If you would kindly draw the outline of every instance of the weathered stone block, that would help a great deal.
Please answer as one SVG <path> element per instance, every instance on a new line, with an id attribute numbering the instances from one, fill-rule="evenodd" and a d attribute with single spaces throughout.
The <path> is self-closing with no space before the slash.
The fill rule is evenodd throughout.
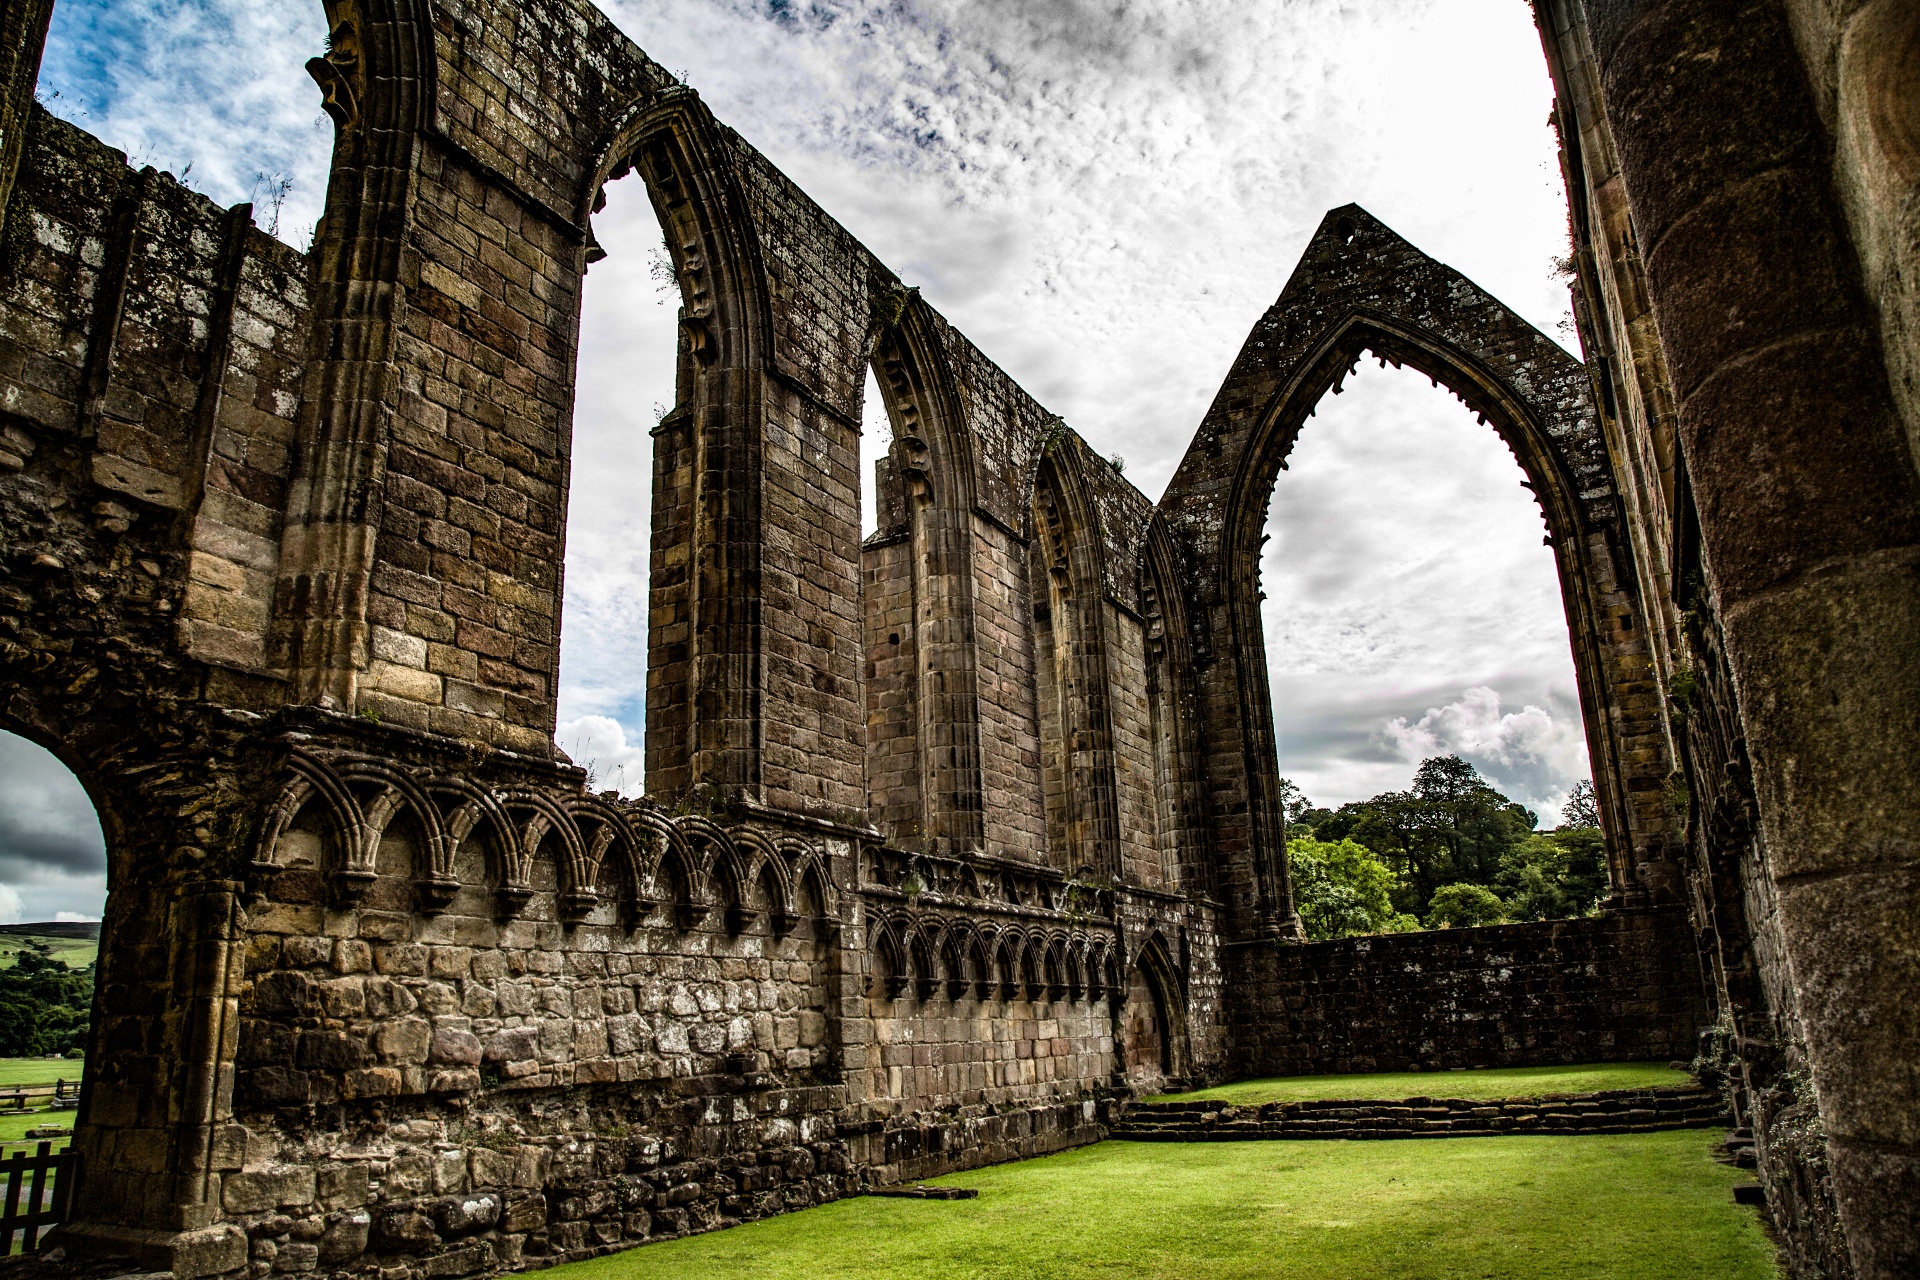
<path id="1" fill-rule="evenodd" d="M 345 1210 L 358 1209 L 367 1202 L 369 1182 L 367 1167 L 363 1162 L 323 1164 L 316 1172 L 316 1189 L 319 1202 L 325 1208 L 331 1210 Z"/>
<path id="2" fill-rule="evenodd" d="M 316 1197 L 315 1174 L 311 1168 L 287 1168 L 229 1173 L 222 1180 L 222 1199 L 229 1213 L 258 1213 L 277 1208 L 301 1206 L 313 1203 Z"/>
<path id="3" fill-rule="evenodd" d="M 372 1239 L 374 1247 L 382 1252 L 408 1254 L 423 1253 L 438 1247 L 441 1241 L 430 1219 L 425 1215 L 411 1209 L 402 1207 L 374 1214 Z"/>
<path id="4" fill-rule="evenodd" d="M 317 1259 L 322 1264 L 335 1266 L 353 1261 L 364 1253 L 369 1243 L 371 1228 L 371 1215 L 363 1210 L 342 1214 L 331 1221 L 317 1245 Z"/>

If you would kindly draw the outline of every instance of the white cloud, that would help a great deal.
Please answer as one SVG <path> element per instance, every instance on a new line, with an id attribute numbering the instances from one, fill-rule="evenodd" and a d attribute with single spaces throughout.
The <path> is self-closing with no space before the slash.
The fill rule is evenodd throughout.
<path id="1" fill-rule="evenodd" d="M 22 922 L 24 906 L 20 892 L 12 886 L 0 884 L 0 924 L 14 924 Z"/>
<path id="2" fill-rule="evenodd" d="M 806 0 L 611 0 L 608 13 L 661 63 L 686 73 L 708 103 L 959 325 L 992 358 L 1157 497 L 1249 328 L 1277 294 L 1325 209 L 1354 200 L 1552 333 L 1568 303 L 1548 261 L 1564 249 L 1565 207 L 1546 119 L 1552 92 L 1527 6 L 1513 0 L 1300 0 L 1234 5 L 1188 0 Z M 1563 617 L 1537 517 L 1488 429 L 1444 415 L 1387 376 L 1375 395 L 1358 379 L 1312 421 L 1275 501 L 1277 528 L 1265 569 L 1284 768 L 1319 799 L 1353 799 L 1407 783 L 1408 765 L 1381 734 L 1397 718 L 1415 727 L 1474 687 L 1577 725 Z M 325 42 L 319 5 L 221 0 L 61 0 L 41 88 L 63 94 L 51 106 L 141 160 L 182 169 L 218 200 L 245 200 L 262 170 L 296 176 L 281 235 L 298 244 L 318 211 L 332 134 L 301 64 Z M 672 402 L 675 299 L 656 290 L 648 262 L 660 233 L 636 179 L 614 185 L 594 229 L 612 256 L 589 273 L 582 324 L 559 698 L 563 741 L 591 723 L 592 758 L 637 787 L 643 722 L 652 414 Z M 1377 421 L 1376 435 L 1345 430 L 1341 412 Z M 1449 422 L 1488 449 L 1445 445 Z M 1537 796 L 1565 787 L 1543 773 Z"/>
<path id="3" fill-rule="evenodd" d="M 70 911 L 61 910 L 54 913 L 52 918 L 54 922 L 63 923 L 97 922 L 102 918 L 97 915 L 88 915 Z"/>
<path id="4" fill-rule="evenodd" d="M 1556 825 L 1570 785 L 1589 775 L 1584 730 L 1576 711 L 1570 718 L 1564 706 L 1559 713 L 1530 703 L 1515 712 L 1503 712 L 1500 693 L 1483 685 L 1465 690 L 1457 701 L 1428 709 L 1415 720 L 1397 716 L 1382 728 L 1383 739 L 1410 765 L 1436 755 L 1457 755 L 1473 764 L 1508 796 L 1541 812 L 1546 826 Z"/>
<path id="5" fill-rule="evenodd" d="M 643 794 L 644 752 L 641 743 L 629 743 L 624 726 L 614 718 L 601 715 L 585 715 L 560 724 L 556 731 L 556 742 L 576 763 L 587 769 L 589 791 L 616 790 L 627 797 Z"/>
<path id="6" fill-rule="evenodd" d="M 1588 773 L 1571 653 L 1553 554 L 1542 543 L 1544 520 L 1516 461 L 1496 433 L 1422 376 L 1363 362 L 1341 396 L 1326 398 L 1306 426 L 1275 489 L 1262 565 L 1263 611 L 1282 770 L 1320 804 L 1335 805 L 1407 787 L 1414 767 L 1426 756 L 1458 751 L 1510 795 L 1544 813 L 1555 813 L 1570 785 Z"/>
<path id="7" fill-rule="evenodd" d="M 333 134 L 303 63 L 324 51 L 328 29 L 319 0 L 274 3 L 240 0 L 62 0 L 55 6 L 38 91 L 51 110 L 128 153 L 132 164 L 166 169 L 221 204 L 254 201 L 256 222 L 267 228 L 273 221 L 269 184 L 275 176 L 293 179 L 278 216 L 278 237 L 304 250 L 322 210 Z"/>

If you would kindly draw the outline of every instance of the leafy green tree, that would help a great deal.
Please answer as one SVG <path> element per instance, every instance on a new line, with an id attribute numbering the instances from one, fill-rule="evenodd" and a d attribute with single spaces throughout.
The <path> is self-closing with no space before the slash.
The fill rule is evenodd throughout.
<path id="1" fill-rule="evenodd" d="M 1483 885 L 1468 883 L 1456 883 L 1441 887 L 1433 894 L 1426 923 L 1428 928 L 1468 927 L 1502 923 L 1507 920 L 1506 905 L 1499 897 Z"/>
<path id="2" fill-rule="evenodd" d="M 1510 852 L 1505 859 L 1498 886 L 1515 920 L 1535 920 L 1578 917 L 1592 914 L 1610 889 L 1603 838 L 1598 830 L 1590 827 L 1563 827 L 1551 832 L 1533 835 Z"/>
<path id="3" fill-rule="evenodd" d="M 1310 937 L 1334 937 L 1386 928 L 1386 917 L 1354 896 L 1359 890 L 1315 861 L 1315 848 L 1354 844 L 1387 870 L 1391 916 L 1457 924 L 1577 917 L 1592 913 L 1609 891 L 1604 845 L 1590 781 L 1575 785 L 1564 807 L 1567 822 L 1552 832 L 1539 832 L 1537 816 L 1490 785 L 1470 763 L 1455 755 L 1423 760 L 1407 791 L 1385 793 L 1332 810 L 1314 808 L 1297 786 L 1283 779 L 1290 843 L 1309 841 L 1308 854 L 1295 858 L 1296 901 L 1308 925 Z M 1472 894 L 1457 886 L 1476 887 L 1484 893 Z"/>
<path id="4" fill-rule="evenodd" d="M 1310 940 L 1318 941 L 1372 933 L 1404 931 L 1418 927 L 1418 921 L 1394 910 L 1391 892 L 1396 882 L 1393 872 L 1371 850 L 1349 839 L 1325 843 L 1308 837 L 1289 841 L 1288 850 L 1295 901 Z"/>
<path id="5" fill-rule="evenodd" d="M 1299 822 L 1304 814 L 1313 809 L 1312 803 L 1305 795 L 1301 788 L 1290 779 L 1282 777 L 1279 781 L 1279 796 L 1285 820 L 1290 826 Z"/>
<path id="6" fill-rule="evenodd" d="M 1393 896 L 1398 911 L 1423 915 L 1438 888 L 1451 883 L 1470 883 L 1490 887 L 1497 885 L 1507 853 L 1534 831 L 1537 816 L 1490 786 L 1470 763 L 1455 756 L 1433 757 L 1421 763 L 1409 791 L 1383 793 L 1365 801 L 1349 804 L 1312 828 L 1315 838 L 1325 840 L 1352 839 L 1377 853 L 1400 877 Z"/>
<path id="7" fill-rule="evenodd" d="M 43 1056 L 85 1046 L 93 994 L 93 966 L 77 971 L 51 956 L 48 948 L 34 939 L 26 939 L 12 967 L 0 971 L 0 1057 Z"/>

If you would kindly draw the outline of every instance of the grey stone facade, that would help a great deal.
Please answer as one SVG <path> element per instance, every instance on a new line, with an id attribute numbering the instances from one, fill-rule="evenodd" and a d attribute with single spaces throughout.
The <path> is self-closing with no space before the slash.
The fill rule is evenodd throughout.
<path id="1" fill-rule="evenodd" d="M 88 785 L 108 836 L 111 886 L 76 1146 L 83 1160 L 72 1248 L 126 1254 L 184 1276 L 325 1272 L 437 1278 L 546 1264 L 818 1203 L 858 1188 L 1096 1141 L 1136 1091 L 1261 1071 L 1687 1056 L 1702 1046 L 1759 1141 L 1775 1215 L 1806 1274 L 1902 1275 L 1914 1253 L 1911 849 L 1913 458 L 1909 446 L 1910 270 L 1883 116 L 1911 90 L 1821 13 L 1708 5 L 1672 35 L 1662 5 L 1541 6 L 1573 198 L 1586 366 L 1354 206 L 1333 211 L 1240 354 L 1163 501 L 1151 502 L 584 0 L 330 0 L 331 47 L 309 65 L 338 129 L 325 219 L 305 256 L 35 107 L 31 93 L 49 2 L 0 9 L 0 724 L 52 748 Z M 1288 880 L 1254 571 L 1262 515 L 1302 416 L 1365 353 L 1425 370 L 1504 436 L 1540 498 L 1560 566 L 1615 891 L 1603 920 L 1302 947 Z M 677 402 L 655 430 L 645 800 L 595 793 L 552 746 L 579 289 L 603 184 L 630 175 L 653 199 L 682 292 Z M 1792 136 L 1744 181 L 1803 183 L 1789 289 L 1722 270 L 1748 232 L 1711 222 L 1705 163 L 1662 168 L 1663 146 L 1726 158 L 1773 135 L 1693 137 L 1632 95 L 1666 47 L 1724 38 L 1768 91 L 1736 97 Z M 893 427 L 873 538 L 858 537 L 860 395 L 872 365 Z M 1792 327 L 1713 328 L 1722 285 L 1756 316 L 1787 310 L 1840 353 L 1801 359 Z M 1745 359 L 1783 361 L 1763 379 L 1718 374 Z"/>

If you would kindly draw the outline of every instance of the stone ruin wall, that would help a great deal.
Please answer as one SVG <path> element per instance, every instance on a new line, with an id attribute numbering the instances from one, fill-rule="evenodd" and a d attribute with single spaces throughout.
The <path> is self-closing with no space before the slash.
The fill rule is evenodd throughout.
<path id="1" fill-rule="evenodd" d="M 393 335 L 396 394 L 380 465 L 354 710 L 282 711 L 312 638 L 291 624 L 311 581 L 288 581 L 288 510 L 302 510 L 299 433 L 313 431 L 315 263 L 181 187 L 36 109 L 17 177 L 1 318 L 8 378 L 7 550 L 41 577 L 11 577 L 12 723 L 59 748 L 95 788 L 114 849 L 98 1040 L 82 1115 L 83 1201 L 99 1246 L 149 1252 L 184 1273 L 334 1270 L 381 1258 L 448 1276 L 573 1255 L 814 1203 L 859 1185 L 1036 1153 L 1099 1137 L 1114 1096 L 1131 953 L 1174 935 L 1204 1019 L 1219 1016 L 1207 906 L 1167 894 L 1074 896 L 1045 850 L 1037 787 L 1009 802 L 1037 754 L 1021 493 L 1047 416 L 956 334 L 993 512 L 979 556 L 994 822 L 988 848 L 944 862 L 912 861 L 917 831 L 885 842 L 864 821 L 854 433 L 876 263 L 743 144 L 734 152 L 781 312 L 759 456 L 764 518 L 802 533 L 758 547 L 767 658 L 759 785 L 690 817 L 583 792 L 580 771 L 548 761 L 577 246 L 534 187 L 506 195 L 479 139 L 434 143 L 420 166 L 406 310 Z M 659 507 L 669 528 L 697 483 L 688 419 L 710 409 L 694 391 L 660 430 Z M 675 566 L 655 564 L 655 653 L 674 645 Z M 668 743 L 688 697 L 652 699 Z M 205 1119 L 179 1125 L 203 1070 Z M 1142 520 L 1148 504 L 1128 488 L 1121 511 Z"/>
<path id="2" fill-rule="evenodd" d="M 182 1275 L 367 1270 L 445 1277 L 568 1258 L 819 1202 L 855 1189 L 1097 1140 L 1131 1090 L 1268 1069 L 1686 1054 L 1695 1031 L 1739 997 L 1739 939 L 1775 991 L 1786 947 L 1751 876 L 1706 903 L 1668 799 L 1658 526 L 1616 455 L 1660 466 L 1657 432 L 1632 439 L 1585 371 L 1481 293 L 1354 209 L 1330 214 L 1290 289 L 1253 333 L 1168 500 L 1158 509 L 587 5 L 434 3 L 427 25 L 376 4 L 335 5 L 336 52 L 315 69 L 344 137 L 316 250 L 304 256 L 39 110 L 13 102 L 18 169 L 0 238 L 0 517 L 7 568 L 0 636 L 7 724 L 59 749 L 99 802 L 113 865 L 96 1037 L 77 1141 L 86 1161 L 78 1242 L 133 1251 Z M 1266 500 L 1259 473 L 1346 361 L 1369 351 L 1431 371 L 1501 429 L 1538 488 L 1560 556 L 1623 915 L 1491 932 L 1514 964 L 1493 965 L 1476 935 L 1293 946 L 1283 844 L 1263 795 L 1260 649 L 1235 539 Z M 646 801 L 594 795 L 551 747 L 578 289 L 597 191 L 630 170 L 654 198 L 685 298 L 677 405 L 656 429 Z M 894 426 L 875 537 L 857 536 L 859 397 L 871 361 Z M 1714 985 L 1710 1009 L 1691 980 L 1679 864 Z"/>
<path id="3" fill-rule="evenodd" d="M 1771 1218 L 1795 1276 L 1904 1276 L 1920 1268 L 1920 1144 L 1915 1059 L 1914 735 L 1915 680 L 1913 567 L 1920 543 L 1914 322 L 1920 243 L 1912 234 L 1917 209 L 1920 12 L 1899 0 L 1731 5 L 1537 0 L 1569 198 L 1577 318 L 1633 533 L 1632 567 L 1652 608 L 1648 640 L 1675 750 L 1663 795 L 1680 820 L 1679 866 L 1718 1020 L 1700 1048 L 1703 1065 L 1723 1073 L 1737 1120 L 1753 1134 Z"/>
<path id="4" fill-rule="evenodd" d="M 1678 905 L 1585 918 L 1349 939 L 1262 951 L 1244 980 L 1249 993 L 1234 1009 L 1235 1060 L 1257 1075 L 1427 1071 L 1608 1061 L 1691 1061 L 1697 1050 L 1697 1030 L 1712 1023 L 1713 1010 L 1697 977 L 1697 959 Z"/>

